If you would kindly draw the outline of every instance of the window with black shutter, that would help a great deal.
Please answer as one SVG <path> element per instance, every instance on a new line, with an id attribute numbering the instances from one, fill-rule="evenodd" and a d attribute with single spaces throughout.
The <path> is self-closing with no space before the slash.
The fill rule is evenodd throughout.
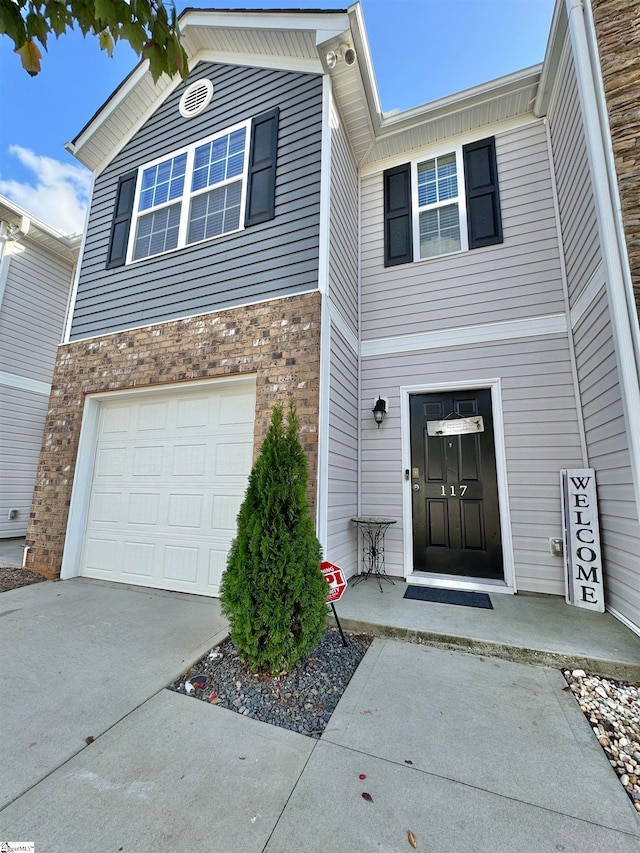
<path id="1" fill-rule="evenodd" d="M 246 226 L 254 225 L 273 219 L 275 214 L 275 189 L 279 112 L 276 108 L 253 119 L 251 133 L 245 222 Z"/>
<path id="2" fill-rule="evenodd" d="M 413 261 L 413 250 L 411 200 L 411 177 L 410 164 L 405 164 L 385 171 L 383 176 L 384 188 L 384 266 L 390 266 L 407 263 Z"/>
<path id="3" fill-rule="evenodd" d="M 503 242 L 495 144 L 495 138 L 492 137 L 463 146 L 469 248 L 474 249 Z"/>
<path id="4" fill-rule="evenodd" d="M 114 213 L 110 236 L 106 268 L 110 269 L 123 265 L 126 260 L 129 232 L 133 209 L 137 172 L 133 172 L 120 177 L 118 183 Z"/>
<path id="5" fill-rule="evenodd" d="M 107 268 L 113 268 L 217 237 L 230 234 L 274 218 L 279 109 L 275 108 L 251 121 L 245 121 L 148 163 L 119 178 L 107 259 Z"/>
<path id="6" fill-rule="evenodd" d="M 503 242 L 495 142 L 493 137 L 469 144 L 449 149 L 428 158 L 388 169 L 383 174 L 384 196 L 384 266 L 409 263 L 414 259 L 425 260 Z"/>

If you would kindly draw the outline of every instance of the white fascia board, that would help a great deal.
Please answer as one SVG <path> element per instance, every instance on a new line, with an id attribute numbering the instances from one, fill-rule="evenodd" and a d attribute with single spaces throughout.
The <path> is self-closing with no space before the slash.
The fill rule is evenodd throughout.
<path id="1" fill-rule="evenodd" d="M 387 133 L 393 133 L 413 127 L 446 115 L 475 108 L 538 83 L 543 65 L 537 65 L 513 73 L 411 109 L 391 115 L 383 116 L 379 138 Z"/>
<path id="2" fill-rule="evenodd" d="M 568 22 L 565 6 L 563 0 L 556 0 L 550 30 L 549 36 L 538 87 L 538 91 L 534 106 L 534 115 L 543 116 L 548 112 L 550 99 L 554 86 L 557 73 L 560 63 L 564 44 L 567 36 Z"/>
<path id="3" fill-rule="evenodd" d="M 368 41 L 361 4 L 357 3 L 349 7 L 348 13 L 357 61 L 373 127 L 377 130 L 380 126 L 382 119 L 382 110 L 371 53 Z"/>
<path id="4" fill-rule="evenodd" d="M 253 12 L 234 10 L 198 10 L 192 9 L 186 11 L 180 18 L 180 28 L 183 33 L 190 27 L 245 29 L 260 30 L 264 29 L 316 31 L 321 32 L 345 31 L 348 27 L 348 17 L 344 12 L 309 13 L 284 10 L 280 11 L 258 10 Z"/>
<path id="5" fill-rule="evenodd" d="M 119 86 L 98 110 L 94 116 L 89 122 L 71 142 L 65 143 L 65 149 L 82 162 L 82 148 L 86 143 L 109 118 L 112 113 L 129 97 L 131 93 L 145 77 L 149 73 L 149 64 L 148 60 L 143 60 L 135 67 Z M 178 74 L 172 80 L 162 76 L 156 85 L 158 89 L 158 97 L 166 91 L 176 87 L 181 80 Z M 95 167 L 85 163 L 90 169 Z"/>
<path id="6" fill-rule="evenodd" d="M 319 59 L 274 56 L 269 54 L 245 54 L 207 50 L 199 50 L 194 57 L 194 61 L 189 60 L 191 68 L 198 62 L 203 61 L 242 66 L 263 68 L 294 72 L 322 74 L 323 70 L 322 65 Z"/>
<path id="7" fill-rule="evenodd" d="M 29 237 L 38 241 L 39 237 L 47 238 L 46 247 L 53 251 L 52 240 L 60 245 L 60 253 L 66 256 L 66 252 L 77 252 L 80 241 L 80 235 L 66 235 L 55 229 L 8 198 L 0 194 L 0 220 L 16 222 L 22 219 L 29 219 Z"/>

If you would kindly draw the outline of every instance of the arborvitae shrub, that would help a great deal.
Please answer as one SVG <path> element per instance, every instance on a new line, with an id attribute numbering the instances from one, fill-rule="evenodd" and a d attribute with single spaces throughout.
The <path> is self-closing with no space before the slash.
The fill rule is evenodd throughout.
<path id="1" fill-rule="evenodd" d="M 325 630 L 327 585 L 319 569 L 322 554 L 309 513 L 307 497 L 308 470 L 306 458 L 298 437 L 299 425 L 293 403 L 289 409 L 286 430 L 281 406 L 274 407 L 270 426 L 249 478 L 246 494 L 238 516 L 237 536 L 231 546 L 221 588 L 222 611 L 230 622 L 232 639 L 240 655 L 254 671 L 268 671 L 274 674 L 291 669 L 297 661 L 316 646 Z"/>

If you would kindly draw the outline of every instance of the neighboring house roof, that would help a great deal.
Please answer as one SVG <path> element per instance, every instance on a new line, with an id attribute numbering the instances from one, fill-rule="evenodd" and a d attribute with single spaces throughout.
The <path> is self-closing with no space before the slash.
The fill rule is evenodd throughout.
<path id="1" fill-rule="evenodd" d="M 81 241 L 81 235 L 65 236 L 9 199 L 4 196 L 0 195 L 0 221 L 8 224 L 10 236 L 12 231 L 18 236 L 27 236 L 48 250 L 60 256 L 71 263 L 75 263 L 78 258 Z"/>
<path id="2" fill-rule="evenodd" d="M 387 114 L 382 113 L 361 7 L 358 2 L 345 11 L 293 10 L 210 10 L 186 9 L 180 17 L 182 40 L 192 68 L 199 60 L 276 68 L 302 72 L 330 74 L 333 90 L 358 166 L 404 153 L 420 144 L 428 145 L 438 140 L 504 120 L 532 113 L 542 66 L 535 66 L 416 108 Z M 163 75 L 154 86 L 146 61 L 142 60 L 66 148 L 93 172 L 99 172 L 134 135 L 163 99 L 182 82 Z M 349 65 L 342 59 L 347 48 L 355 50 L 356 61 Z M 341 59 L 333 64 L 328 60 L 332 51 Z"/>

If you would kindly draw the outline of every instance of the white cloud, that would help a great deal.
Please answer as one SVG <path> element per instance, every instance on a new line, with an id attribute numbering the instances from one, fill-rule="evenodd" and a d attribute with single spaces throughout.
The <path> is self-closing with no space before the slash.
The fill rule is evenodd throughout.
<path id="1" fill-rule="evenodd" d="M 40 156 L 28 149 L 12 144 L 8 149 L 10 154 L 16 156 L 22 165 L 34 173 L 35 178 L 31 183 L 0 179 L 0 192 L 22 207 L 54 228 L 65 234 L 79 233 L 84 229 L 85 213 L 89 197 L 91 178 L 90 172 L 82 166 L 62 163 L 52 158 Z"/>

